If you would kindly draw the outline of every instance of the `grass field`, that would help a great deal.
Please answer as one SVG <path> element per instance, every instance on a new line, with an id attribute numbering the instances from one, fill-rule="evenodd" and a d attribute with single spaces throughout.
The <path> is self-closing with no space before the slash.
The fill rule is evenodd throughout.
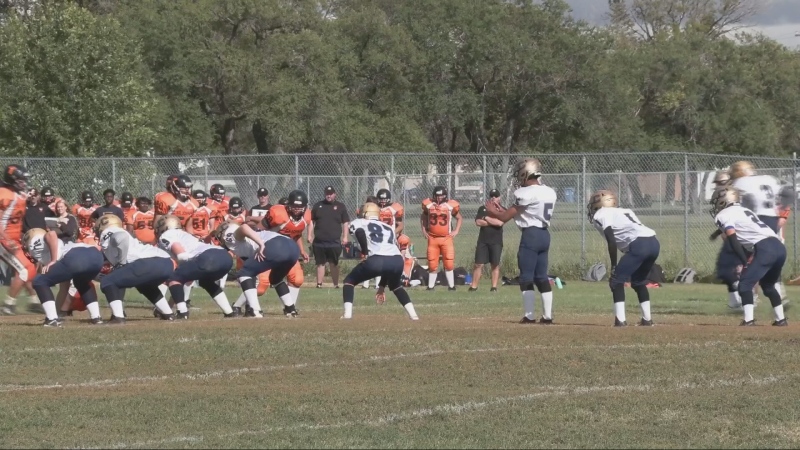
<path id="1" fill-rule="evenodd" d="M 341 290 L 307 288 L 300 292 L 300 319 L 283 318 L 273 291 L 261 300 L 268 314 L 264 319 L 222 319 L 219 310 L 198 289 L 191 320 L 180 323 L 156 321 L 145 301 L 131 292 L 126 326 L 89 326 L 83 314 L 69 319 L 63 329 L 44 329 L 40 315 L 0 317 L 0 447 L 205 448 L 434 448 L 604 447 L 647 448 L 800 448 L 800 413 L 795 398 L 800 389 L 800 334 L 789 309 L 789 328 L 770 327 L 771 311 L 765 299 L 756 309 L 760 327 L 739 328 L 740 314 L 728 311 L 724 287 L 708 285 L 669 285 L 652 291 L 653 327 L 614 328 L 607 284 L 571 282 L 555 294 L 555 326 L 520 325 L 521 304 L 516 287 L 504 287 L 491 296 L 486 287 L 476 293 L 411 290 L 421 321 L 411 323 L 393 297 L 383 306 L 374 305 L 373 290 L 356 289 L 355 319 L 341 321 Z M 639 317 L 632 291 L 628 291 L 628 323 Z M 789 287 L 789 296 L 797 299 L 798 288 Z M 103 317 L 111 315 L 103 299 Z"/>

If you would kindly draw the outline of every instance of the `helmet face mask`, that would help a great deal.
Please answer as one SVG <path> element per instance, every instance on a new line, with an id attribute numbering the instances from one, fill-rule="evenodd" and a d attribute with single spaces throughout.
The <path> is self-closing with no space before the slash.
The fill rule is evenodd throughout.
<path id="1" fill-rule="evenodd" d="M 232 215 L 238 215 L 242 212 L 243 208 L 243 202 L 237 197 L 235 197 L 230 200 L 229 205 L 229 210 Z"/>
<path id="2" fill-rule="evenodd" d="M 740 195 L 738 190 L 729 186 L 716 189 L 712 195 L 710 203 L 711 203 L 710 213 L 712 217 L 716 217 L 717 214 L 728 207 L 740 203 Z"/>
<path id="3" fill-rule="evenodd" d="M 378 206 L 382 208 L 389 206 L 391 203 L 391 192 L 387 189 L 381 189 L 377 191 L 376 197 Z"/>
<path id="4" fill-rule="evenodd" d="M 286 209 L 291 218 L 296 221 L 302 218 L 306 210 L 308 203 L 308 198 L 304 191 L 298 190 L 293 190 L 287 197 Z"/>
<path id="5" fill-rule="evenodd" d="M 235 231 L 239 228 L 239 225 L 233 222 L 227 222 L 227 221 L 220 224 L 220 225 L 215 232 L 216 237 L 223 247 L 230 249 L 236 245 Z"/>
<path id="6" fill-rule="evenodd" d="M 192 189 L 193 183 L 190 178 L 186 175 L 181 174 L 177 176 L 173 183 L 172 193 L 181 201 L 185 201 L 190 198 Z"/>
<path id="7" fill-rule="evenodd" d="M 438 204 L 445 203 L 448 199 L 448 194 L 447 189 L 441 186 L 436 186 L 433 191 L 432 196 L 433 201 Z"/>
<path id="8" fill-rule="evenodd" d="M 210 189 L 210 195 L 213 200 L 217 202 L 223 202 L 226 191 L 224 187 L 220 184 L 213 184 Z"/>
<path id="9" fill-rule="evenodd" d="M 718 171 L 715 175 L 713 182 L 717 188 L 722 187 L 729 185 L 731 181 L 731 177 L 729 171 Z"/>
<path id="10" fill-rule="evenodd" d="M 588 205 L 587 203 L 588 217 L 589 221 L 592 221 L 594 216 L 598 210 L 604 207 L 618 207 L 617 197 L 612 191 L 604 190 L 600 190 L 591 195 Z"/>
<path id="11" fill-rule="evenodd" d="M 92 194 L 88 191 L 84 191 L 81 195 L 81 205 L 86 208 L 88 208 L 92 207 L 94 203 L 94 199 Z"/>
<path id="12" fill-rule="evenodd" d="M 192 197 L 197 201 L 200 206 L 206 206 L 207 202 L 207 198 L 206 193 L 202 190 L 196 190 L 192 192 Z"/>

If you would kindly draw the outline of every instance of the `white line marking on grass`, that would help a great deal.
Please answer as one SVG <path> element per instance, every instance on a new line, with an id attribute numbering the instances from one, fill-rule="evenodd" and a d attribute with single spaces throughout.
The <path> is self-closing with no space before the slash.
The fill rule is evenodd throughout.
<path id="1" fill-rule="evenodd" d="M 390 355 L 372 356 L 362 359 L 346 361 L 341 360 L 337 361 L 302 363 L 283 365 L 260 366 L 248 368 L 238 368 L 196 373 L 185 373 L 166 375 L 140 376 L 112 379 L 86 381 L 78 383 L 61 383 L 24 385 L 14 384 L 0 385 L 0 392 L 15 392 L 60 389 L 113 387 L 122 385 L 163 381 L 175 379 L 198 380 L 226 377 L 233 377 L 253 373 L 259 373 L 286 370 L 293 370 L 314 367 L 358 366 L 371 362 L 384 361 L 462 353 L 492 353 L 531 350 L 583 349 L 587 350 L 596 349 L 606 349 L 617 350 L 630 349 L 675 348 L 697 348 L 710 347 L 729 344 L 722 341 L 709 341 L 693 343 L 660 343 L 646 344 L 638 343 L 605 345 L 601 344 L 579 345 L 535 345 L 515 347 L 506 347 L 469 349 L 437 350 L 409 353 L 402 353 Z M 737 343 L 736 346 L 748 346 L 751 344 Z"/>
<path id="2" fill-rule="evenodd" d="M 761 378 L 720 379 L 704 382 L 679 381 L 661 386 L 647 384 L 592 386 L 545 386 L 534 392 L 515 396 L 494 398 L 483 401 L 469 401 L 461 403 L 444 404 L 415 410 L 387 414 L 379 418 L 323 424 L 300 424 L 282 427 L 268 427 L 256 430 L 247 430 L 208 436 L 212 439 L 221 439 L 252 435 L 261 435 L 279 432 L 287 432 L 303 430 L 312 430 L 333 429 L 360 426 L 381 427 L 403 421 L 435 416 L 457 416 L 495 406 L 518 403 L 523 403 L 542 398 L 558 396 L 576 396 L 610 392 L 636 393 L 651 392 L 669 392 L 700 389 L 738 387 L 750 385 L 762 386 L 774 384 L 783 380 L 800 376 L 798 373 L 787 375 L 771 375 Z M 135 442 L 121 442 L 99 448 L 121 449 L 126 448 L 146 448 L 183 442 L 202 442 L 207 438 L 201 435 L 181 436 L 166 439 Z"/>
<path id="3" fill-rule="evenodd" d="M 26 353 L 43 352 L 48 353 L 52 352 L 63 353 L 73 351 L 89 349 L 106 348 L 128 347 L 141 345 L 143 343 L 136 341 L 121 341 L 123 342 L 100 343 L 69 346 L 45 347 L 24 347 L 20 348 L 8 347 L 2 350 L 3 352 L 12 353 Z"/>

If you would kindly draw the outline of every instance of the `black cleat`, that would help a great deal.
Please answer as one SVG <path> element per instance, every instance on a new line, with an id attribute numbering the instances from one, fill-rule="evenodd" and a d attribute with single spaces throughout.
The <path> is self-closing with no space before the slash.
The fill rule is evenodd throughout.
<path id="1" fill-rule="evenodd" d="M 63 325 L 63 320 L 59 318 L 55 319 L 45 319 L 43 325 L 45 327 L 62 327 Z"/>
<path id="2" fill-rule="evenodd" d="M 788 322 L 786 318 L 776 321 L 774 321 L 772 322 L 772 326 L 788 326 Z"/>
<path id="3" fill-rule="evenodd" d="M 121 325 L 126 323 L 126 319 L 123 317 L 124 318 L 117 317 L 112 315 L 111 319 L 107 322 L 109 322 L 109 324 Z"/>
<path id="4" fill-rule="evenodd" d="M 290 306 L 284 306 L 283 312 L 285 316 L 291 318 L 295 318 L 299 316 L 299 314 L 294 305 Z"/>
<path id="5" fill-rule="evenodd" d="M 103 319 L 100 317 L 95 317 L 97 318 L 92 318 L 90 319 L 90 323 L 93 325 L 98 325 L 103 324 L 105 323 Z"/>
<path id="6" fill-rule="evenodd" d="M 740 326 L 755 326 L 755 320 L 745 321 L 747 320 L 742 320 L 740 324 Z"/>
<path id="7" fill-rule="evenodd" d="M 498 290 L 498 288 L 496 287 L 492 287 L 490 290 L 490 292 L 497 292 Z"/>
<path id="8" fill-rule="evenodd" d="M 256 317 L 256 314 L 254 310 L 248 306 L 245 309 L 245 311 L 243 316 L 246 317 Z"/>
<path id="9" fill-rule="evenodd" d="M 638 326 L 653 326 L 654 324 L 654 323 L 651 318 L 651 320 L 646 320 L 643 318 L 639 320 Z"/>
<path id="10" fill-rule="evenodd" d="M 426 290 L 428 291 L 432 291 L 435 289 L 432 287 L 427 287 Z"/>
<path id="11" fill-rule="evenodd" d="M 174 321 L 174 317 L 172 314 L 168 314 L 162 313 L 159 311 L 155 311 L 155 317 L 165 321 Z"/>
<path id="12" fill-rule="evenodd" d="M 540 324 L 545 325 L 549 325 L 553 324 L 553 320 L 552 318 L 548 319 L 543 317 L 541 317 L 539 321 Z"/>
<path id="13" fill-rule="evenodd" d="M 321 283 L 317 283 L 316 286 L 317 289 L 321 289 L 322 288 L 322 284 Z"/>
<path id="14" fill-rule="evenodd" d="M 522 324 L 535 324 L 536 322 L 536 320 L 534 319 L 530 319 L 526 316 L 523 316 L 519 323 Z"/>
<path id="15" fill-rule="evenodd" d="M 452 287 L 448 287 L 448 291 L 456 291 L 456 287 L 454 286 Z"/>
<path id="16" fill-rule="evenodd" d="M 468 289 L 468 292 L 474 292 L 478 290 L 478 288 L 476 287 L 472 287 L 471 285 Z"/>
<path id="17" fill-rule="evenodd" d="M 242 308 L 240 307 L 233 306 L 232 309 L 234 314 L 241 315 L 242 315 Z M 245 308 L 248 309 L 249 309 L 249 307 Z M 245 315 L 246 317 L 246 313 L 245 311 Z"/>
<path id="18" fill-rule="evenodd" d="M 627 325 L 627 321 L 621 321 L 617 318 L 615 317 L 614 327 L 626 327 Z"/>
<path id="19" fill-rule="evenodd" d="M 184 313 L 178 312 L 176 315 L 175 319 L 180 320 L 188 320 L 189 318 L 189 314 L 188 312 Z"/>
<path id="20" fill-rule="evenodd" d="M 226 314 L 224 314 L 224 318 L 236 318 L 241 317 L 241 314 L 235 310 L 230 313 Z"/>

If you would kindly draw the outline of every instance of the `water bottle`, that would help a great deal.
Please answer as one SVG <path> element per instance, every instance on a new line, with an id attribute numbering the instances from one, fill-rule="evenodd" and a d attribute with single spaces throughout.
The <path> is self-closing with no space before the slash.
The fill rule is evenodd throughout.
<path id="1" fill-rule="evenodd" d="M 468 273 L 467 274 L 465 277 L 465 284 L 471 284 L 472 280 L 472 275 Z"/>
<path id="2" fill-rule="evenodd" d="M 562 289 L 563 287 L 562 283 L 559 277 L 556 277 L 555 279 L 555 283 L 558 289 Z"/>

